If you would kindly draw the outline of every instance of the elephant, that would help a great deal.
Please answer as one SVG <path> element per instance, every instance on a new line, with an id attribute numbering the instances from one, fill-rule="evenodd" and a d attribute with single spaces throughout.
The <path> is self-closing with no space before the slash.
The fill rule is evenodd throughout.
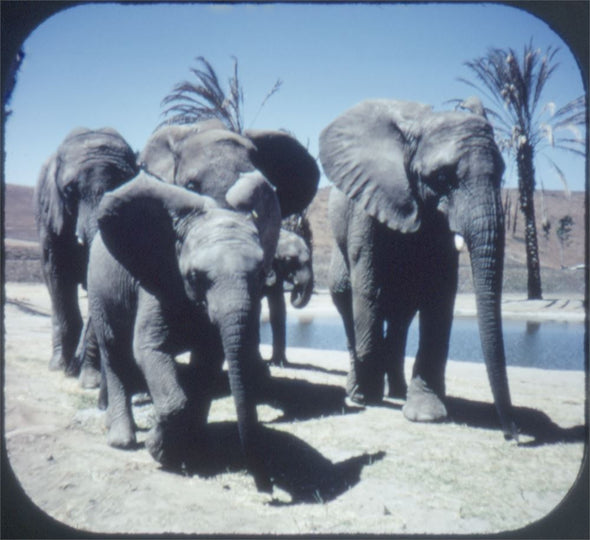
<path id="1" fill-rule="evenodd" d="M 215 118 L 196 123 L 183 125 L 170 124 L 159 128 L 151 135 L 137 159 L 140 169 L 167 183 L 179 186 L 203 195 L 211 196 L 221 207 L 227 207 L 226 194 L 243 173 L 258 171 L 275 187 L 283 218 L 298 212 L 308 206 L 316 192 L 320 173 L 316 161 L 298 141 L 286 132 L 249 130 L 243 135 L 229 131 L 223 123 Z M 103 384 L 99 399 L 99 407 L 106 408 L 108 400 L 106 389 Z"/>
<path id="2" fill-rule="evenodd" d="M 69 133 L 53 155 L 43 164 L 34 193 L 34 210 L 41 248 L 42 273 L 50 295 L 52 310 L 52 355 L 48 366 L 52 370 L 63 370 L 70 375 L 77 375 L 82 364 L 80 379 L 82 386 L 96 386 L 99 377 L 93 366 L 98 363 L 91 326 L 87 326 L 82 333 L 83 322 L 78 301 L 78 285 L 86 286 L 86 275 L 90 245 L 97 231 L 96 213 L 98 205 L 104 193 L 122 184 L 137 174 L 136 155 L 118 132 L 110 127 L 94 130 L 77 128 Z"/>
<path id="3" fill-rule="evenodd" d="M 92 245 L 88 275 L 89 307 L 98 342 L 108 393 L 107 424 L 109 446 L 130 449 L 137 444 L 130 401 L 138 380 L 145 380 L 153 401 L 157 420 L 147 437 L 146 446 L 153 458 L 167 467 L 181 467 L 192 462 L 191 457 L 200 447 L 213 392 L 225 358 L 228 364 L 230 386 L 236 408 L 241 446 L 259 490 L 268 490 L 270 485 L 261 456 L 257 452 L 257 425 L 256 402 L 260 307 L 264 283 L 272 264 L 280 229 L 281 213 L 274 189 L 258 171 L 242 173 L 226 194 L 225 206 L 221 206 L 214 199 L 160 181 L 144 171 L 125 185 L 104 196 L 98 211 L 99 234 Z M 189 368 L 180 375 L 175 356 L 186 351 L 191 351 Z"/>
<path id="4" fill-rule="evenodd" d="M 314 286 L 314 280 L 311 249 L 302 237 L 292 231 L 281 227 L 277 248 L 272 267 L 273 274 L 272 279 L 268 281 L 264 291 L 268 303 L 270 324 L 272 331 L 272 352 L 271 363 L 282 367 L 288 363 L 286 356 L 286 309 L 284 293 L 284 281 L 292 285 L 290 300 L 292 306 L 299 309 L 307 305 L 311 297 Z"/>
<path id="5" fill-rule="evenodd" d="M 286 132 L 267 130 L 247 130 L 243 135 L 228 130 L 221 121 L 213 119 L 193 124 L 183 125 L 165 125 L 153 133 L 137 159 L 140 167 L 162 180 L 214 198 L 221 206 L 226 205 L 225 194 L 242 173 L 258 170 L 275 187 L 283 218 L 301 211 L 308 206 L 316 193 L 320 174 L 316 161 L 296 139 Z"/>
<path id="6" fill-rule="evenodd" d="M 339 116 L 320 133 L 320 163 L 332 185 L 329 203 L 329 216 L 335 240 L 330 271 L 330 293 L 343 322 L 351 358 L 346 387 L 349 400 L 362 406 L 382 400 L 386 374 L 390 396 L 406 397 L 403 414 L 410 421 L 438 421 L 448 417 L 445 401 L 445 373 L 458 277 L 458 246 L 465 243 L 470 255 L 482 349 L 499 420 L 506 439 L 518 437 L 509 390 L 502 330 L 501 303 L 504 245 L 504 223 L 500 192 L 504 164 L 490 124 L 483 115 L 460 111 L 434 111 L 430 106 L 418 103 L 383 99 L 362 101 Z M 419 311 L 419 343 L 410 383 L 406 385 L 403 366 L 408 326 Z"/>

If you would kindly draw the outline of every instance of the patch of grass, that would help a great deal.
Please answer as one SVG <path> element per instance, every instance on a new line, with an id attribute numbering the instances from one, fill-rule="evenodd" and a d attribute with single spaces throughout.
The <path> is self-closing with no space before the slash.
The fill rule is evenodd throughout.
<path id="1" fill-rule="evenodd" d="M 80 393 L 73 394 L 73 406 L 77 409 L 82 409 L 97 408 L 97 403 L 98 399 L 95 392 L 82 392 Z"/>

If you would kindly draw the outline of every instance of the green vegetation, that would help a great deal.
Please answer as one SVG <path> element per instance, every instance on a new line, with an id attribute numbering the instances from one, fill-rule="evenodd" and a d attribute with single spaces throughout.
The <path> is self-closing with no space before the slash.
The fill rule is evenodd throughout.
<path id="1" fill-rule="evenodd" d="M 535 159 L 537 154 L 544 156 L 567 188 L 567 182 L 562 171 L 545 151 L 550 148 L 572 153 L 581 156 L 585 156 L 585 142 L 582 132 L 586 119 L 586 100 L 583 95 L 558 108 L 552 101 L 541 106 L 541 98 L 546 84 L 558 67 L 555 58 L 558 50 L 549 46 L 544 53 L 530 43 L 524 46 L 521 57 L 512 49 L 491 48 L 486 55 L 464 63 L 475 75 L 476 83 L 463 78 L 459 79 L 482 93 L 493 103 L 493 108 L 485 108 L 485 113 L 491 118 L 501 150 L 511 158 L 516 160 L 518 175 L 519 203 L 525 220 L 525 243 L 528 275 L 527 288 L 529 299 L 542 299 L 542 289 L 534 203 L 535 179 Z"/>

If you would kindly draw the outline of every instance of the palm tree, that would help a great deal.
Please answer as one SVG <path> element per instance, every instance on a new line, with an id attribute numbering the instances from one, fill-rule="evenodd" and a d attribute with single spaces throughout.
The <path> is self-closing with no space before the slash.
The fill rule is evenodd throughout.
<path id="1" fill-rule="evenodd" d="M 228 129 L 237 133 L 242 133 L 244 129 L 243 108 L 243 90 L 239 80 L 237 59 L 232 57 L 234 64 L 233 74 L 229 79 L 229 91 L 227 95 L 220 84 L 218 76 L 212 66 L 203 56 L 195 58 L 198 66 L 190 69 L 197 79 L 196 83 L 184 81 L 175 85 L 171 93 L 163 99 L 162 106 L 171 105 L 164 110 L 162 114 L 169 117 L 157 127 L 166 124 L 187 124 L 209 119 L 215 118 L 223 122 Z M 280 89 L 282 81 L 279 78 L 261 103 L 256 116 L 270 97 Z"/>
<path id="2" fill-rule="evenodd" d="M 586 120 L 586 98 L 582 96 L 557 109 L 554 103 L 548 103 L 541 108 L 540 101 L 546 83 L 558 67 L 555 59 L 558 49 L 550 47 L 543 53 L 529 42 L 524 48 L 520 58 L 513 49 L 491 48 L 485 56 L 464 63 L 476 76 L 476 83 L 463 78 L 459 79 L 485 95 L 494 106 L 485 109 L 493 124 L 500 149 L 510 156 L 516 158 L 520 207 L 525 219 L 525 240 L 528 276 L 527 286 L 529 299 L 542 299 L 542 292 L 534 202 L 535 180 L 535 159 L 537 153 L 546 157 L 550 165 L 567 187 L 565 176 L 558 166 L 545 152 L 548 147 L 584 156 L 585 144 L 580 131 Z"/>

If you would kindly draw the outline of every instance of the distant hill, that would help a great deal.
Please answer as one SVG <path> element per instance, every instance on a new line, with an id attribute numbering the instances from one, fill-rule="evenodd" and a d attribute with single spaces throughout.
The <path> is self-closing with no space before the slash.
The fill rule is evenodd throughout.
<path id="1" fill-rule="evenodd" d="M 33 211 L 33 187 L 25 186 L 6 184 L 5 189 L 4 224 L 4 234 L 7 239 L 30 241 L 37 242 L 38 238 Z"/>
<path id="2" fill-rule="evenodd" d="M 572 267 L 584 263 L 585 229 L 585 192 L 573 192 L 568 198 L 563 191 L 537 191 L 535 195 L 535 204 L 539 247 L 544 291 L 583 291 L 583 270 L 562 270 L 561 266 L 559 241 L 556 233 L 559 219 L 569 214 L 574 219 L 569 245 L 564 248 L 563 257 L 563 266 Z M 522 214 L 518 208 L 518 193 L 516 189 L 503 190 L 502 198 L 506 211 L 505 290 L 526 291 L 526 257 L 524 241 L 524 222 Z M 309 208 L 308 215 L 313 233 L 314 259 L 317 282 L 321 286 L 325 286 L 333 241 L 327 214 L 327 205 L 330 187 L 319 190 Z M 463 252 L 461 256 L 460 290 L 467 292 L 471 290 L 469 253 Z M 544 214 L 552 225 L 547 238 L 543 235 L 542 224 Z M 516 224 L 514 214 L 516 208 Z"/>
<path id="3" fill-rule="evenodd" d="M 561 269 L 560 248 L 556 232 L 560 218 L 570 214 L 574 221 L 569 244 L 563 251 L 563 262 L 566 267 L 572 267 L 584 263 L 585 229 L 585 192 L 573 192 L 569 198 L 561 191 L 536 191 L 535 203 L 542 271 L 543 287 L 545 291 L 583 291 L 584 274 L 581 270 Z M 38 239 L 33 214 L 33 187 L 7 184 L 5 188 L 4 216 L 6 275 L 6 280 L 35 281 L 40 279 Z M 511 188 L 502 192 L 506 210 L 506 225 L 505 290 L 526 291 L 526 260 L 522 212 L 516 211 L 516 227 L 514 210 L 518 208 L 518 192 Z M 330 188 L 321 188 L 311 204 L 308 213 L 313 234 L 314 256 L 314 268 L 318 287 L 327 287 L 327 278 L 333 240 L 327 214 L 327 203 Z M 471 282 L 468 253 L 461 253 L 460 291 L 470 292 Z M 544 214 L 552 225 L 547 238 L 543 235 L 542 224 Z"/>

